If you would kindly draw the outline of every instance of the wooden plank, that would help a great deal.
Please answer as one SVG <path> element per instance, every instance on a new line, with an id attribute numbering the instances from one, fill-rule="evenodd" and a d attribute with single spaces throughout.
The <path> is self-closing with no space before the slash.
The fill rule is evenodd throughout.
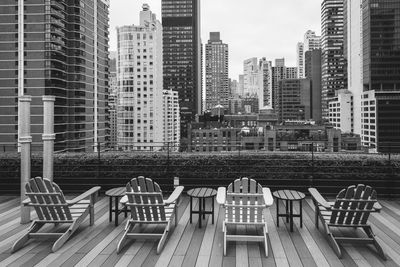
<path id="1" fill-rule="evenodd" d="M 249 266 L 247 242 L 240 241 L 236 241 L 236 265 L 237 267 L 244 266 Z M 246 235 L 246 226 L 242 225 L 238 225 L 236 228 L 236 234 L 239 235 Z"/>
<path id="2" fill-rule="evenodd" d="M 155 266 L 164 267 L 169 263 L 174 255 L 175 250 L 181 239 L 189 220 L 189 217 L 190 209 L 189 205 L 186 205 L 186 207 L 185 211 L 182 215 L 177 226 L 175 227 L 173 235 L 171 235 L 168 241 L 165 245 L 162 253 Z M 194 206 L 198 203 L 198 199 L 193 199 Z"/>
<path id="3" fill-rule="evenodd" d="M 214 216 L 216 216 L 214 223 L 215 224 L 211 224 L 211 218 L 209 218 L 208 223 L 205 225 L 206 229 L 198 255 L 198 259 L 196 263 L 196 266 L 208 266 L 209 261 L 211 257 L 212 250 L 212 246 L 214 241 L 214 238 L 216 233 L 217 225 L 223 223 L 220 221 L 218 221 L 219 215 L 220 207 L 221 206 L 214 202 L 215 208 L 214 212 L 215 212 Z"/>
<path id="4" fill-rule="evenodd" d="M 214 240 L 212 245 L 211 256 L 209 260 L 209 266 L 221 266 L 223 263 L 223 241 L 222 222 L 224 221 L 225 217 L 225 210 L 221 207 L 218 214 L 217 213 L 216 228 L 215 233 Z"/>
<path id="5" fill-rule="evenodd" d="M 303 266 L 301 262 L 301 260 L 293 243 L 289 235 L 289 231 L 286 227 L 282 227 L 282 226 L 286 224 L 284 222 L 280 228 L 277 227 L 276 230 L 279 236 L 281 244 L 285 252 L 286 256 L 286 258 L 290 266 Z M 271 213 L 275 215 L 276 211 L 274 211 L 276 206 L 274 206 L 269 209 L 271 209 Z M 277 218 L 273 217 L 274 222 L 276 222 Z M 281 222 L 283 222 L 282 218 L 280 218 Z M 280 203 L 282 203 L 281 200 Z"/>
<path id="6" fill-rule="evenodd" d="M 205 233 L 208 221 L 210 221 L 211 220 L 210 215 L 207 215 L 204 221 L 204 224 L 202 228 L 196 228 L 191 241 L 188 248 L 183 262 L 183 266 L 195 266 L 199 253 Z M 209 209 L 211 209 L 210 206 Z"/>
<path id="7" fill-rule="evenodd" d="M 174 255 L 171 260 L 168 266 L 169 267 L 179 267 L 183 266 L 183 264 L 184 256 L 182 256 Z"/>

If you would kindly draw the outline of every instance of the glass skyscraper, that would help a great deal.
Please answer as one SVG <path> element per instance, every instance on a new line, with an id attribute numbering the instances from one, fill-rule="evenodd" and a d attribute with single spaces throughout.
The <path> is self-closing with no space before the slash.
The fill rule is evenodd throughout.
<path id="1" fill-rule="evenodd" d="M 202 105 L 201 55 L 200 24 L 200 0 L 162 0 L 163 49 L 163 55 L 164 89 L 169 90 L 177 91 L 179 95 L 179 99 L 181 122 L 181 137 L 187 137 L 187 125 L 195 119 L 195 115 L 201 113 Z"/>
<path id="2" fill-rule="evenodd" d="M 31 119 L 32 143 L 32 149 L 40 149 L 42 141 L 43 125 L 43 110 L 42 95 L 56 95 L 55 110 L 55 151 L 93 151 L 98 141 L 103 146 L 108 144 L 109 133 L 107 103 L 108 93 L 108 79 L 109 1 L 105 0 L 0 0 L 0 97 L 0 143 L 9 150 L 16 150 L 18 139 L 18 97 L 24 95 L 32 95 Z"/>

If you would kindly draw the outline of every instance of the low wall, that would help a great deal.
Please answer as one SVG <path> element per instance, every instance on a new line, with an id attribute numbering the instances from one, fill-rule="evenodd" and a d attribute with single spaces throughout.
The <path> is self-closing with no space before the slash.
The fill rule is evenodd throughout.
<path id="1" fill-rule="evenodd" d="M 295 189 L 306 192 L 308 187 L 316 187 L 325 194 L 334 195 L 341 189 L 349 185 L 361 183 L 373 186 L 381 196 L 394 197 L 400 197 L 400 159 L 381 155 L 349 154 L 336 154 L 316 153 L 312 155 L 308 153 L 266 154 L 218 154 L 175 154 L 105 153 L 98 159 L 96 154 L 56 154 L 54 164 L 54 180 L 66 193 L 74 193 L 81 192 L 95 185 L 101 185 L 103 191 L 115 187 L 124 186 L 131 178 L 142 175 L 155 179 L 165 191 L 171 191 L 175 175 L 180 178 L 180 184 L 186 187 L 210 186 L 211 187 L 226 186 L 235 179 L 244 176 L 255 179 L 263 185 L 269 187 L 273 190 L 285 188 Z M 18 157 L 0 157 L 0 194 L 19 195 L 20 169 L 20 161 Z M 32 176 L 41 176 L 42 170 L 42 158 L 34 156 L 32 162 Z"/>

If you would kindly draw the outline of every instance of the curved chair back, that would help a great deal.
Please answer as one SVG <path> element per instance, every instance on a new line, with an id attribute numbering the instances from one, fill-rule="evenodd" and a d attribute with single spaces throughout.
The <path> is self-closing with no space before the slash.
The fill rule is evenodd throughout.
<path id="1" fill-rule="evenodd" d="M 142 176 L 133 179 L 127 183 L 126 188 L 126 193 L 128 198 L 128 202 L 127 204 L 130 208 L 133 221 L 140 222 L 147 222 L 145 223 L 154 222 L 166 222 L 165 205 L 163 198 L 162 192 L 158 184 L 154 182 L 149 178 L 145 178 Z"/>
<path id="2" fill-rule="evenodd" d="M 228 186 L 226 197 L 226 201 L 225 205 L 227 214 L 228 214 L 227 219 L 228 222 L 262 222 L 263 216 L 262 212 L 265 207 L 264 199 L 263 195 L 262 186 L 253 179 L 245 178 L 236 179 L 236 180 Z"/>

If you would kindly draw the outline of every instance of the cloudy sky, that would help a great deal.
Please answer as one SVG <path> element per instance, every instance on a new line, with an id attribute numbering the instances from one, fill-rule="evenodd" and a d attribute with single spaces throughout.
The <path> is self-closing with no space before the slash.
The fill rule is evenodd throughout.
<path id="1" fill-rule="evenodd" d="M 221 31 L 221 39 L 229 45 L 229 77 L 235 79 L 243 72 L 243 60 L 253 57 L 264 57 L 272 61 L 276 58 L 284 57 L 288 66 L 296 66 L 296 45 L 298 41 L 302 41 L 304 33 L 309 29 L 314 30 L 319 35 L 321 30 L 320 21 L 320 6 L 321 0 L 201 0 L 201 28 L 202 42 L 206 43 L 209 38 L 209 31 Z M 161 22 L 161 0 L 112 0 L 110 8 L 110 39 L 111 51 L 116 51 L 116 27 L 121 25 L 138 24 L 141 7 L 143 3 L 148 3 Z"/>

